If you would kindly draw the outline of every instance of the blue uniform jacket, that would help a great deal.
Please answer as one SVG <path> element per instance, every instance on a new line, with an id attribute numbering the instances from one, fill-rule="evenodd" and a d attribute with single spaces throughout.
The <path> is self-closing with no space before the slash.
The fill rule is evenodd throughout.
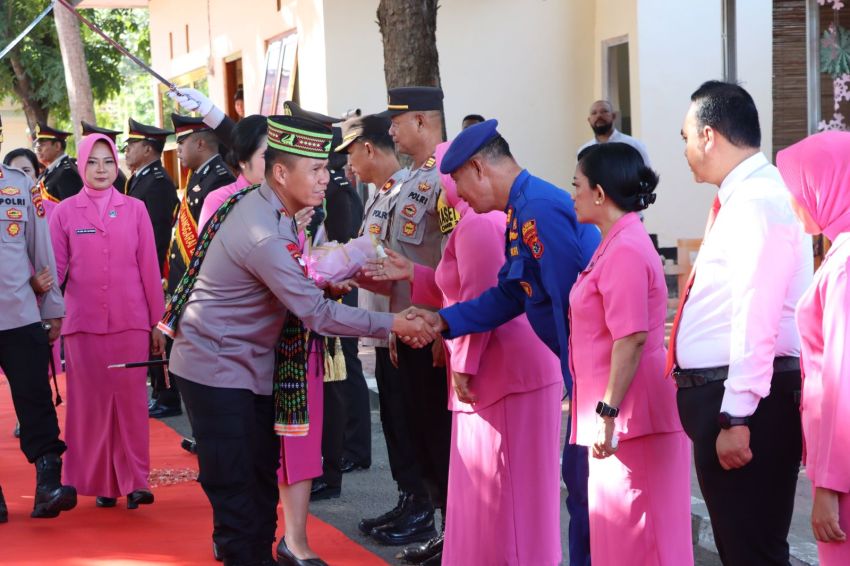
<path id="1" fill-rule="evenodd" d="M 586 266 L 600 241 L 600 234 L 596 227 L 578 223 L 571 198 L 565 191 L 523 170 L 513 182 L 507 206 L 506 260 L 498 275 L 498 283 L 475 299 L 454 305 L 439 311 L 448 326 L 445 337 L 452 338 L 472 333 L 489 331 L 525 312 L 536 334 L 559 357 L 567 392 L 571 391 L 572 381 L 569 369 L 568 348 L 569 339 L 568 301 L 570 290 L 578 275 Z"/>

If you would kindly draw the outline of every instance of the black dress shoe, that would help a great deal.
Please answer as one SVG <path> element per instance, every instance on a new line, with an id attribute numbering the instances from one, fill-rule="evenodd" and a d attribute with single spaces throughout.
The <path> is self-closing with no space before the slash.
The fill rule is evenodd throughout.
<path id="1" fill-rule="evenodd" d="M 96 506 L 100 508 L 108 508 L 115 507 L 117 503 L 117 498 L 112 497 L 96 496 Z"/>
<path id="2" fill-rule="evenodd" d="M 341 494 L 341 487 L 333 487 L 321 480 L 314 480 L 311 488 L 310 501 L 320 501 L 335 498 L 339 498 Z"/>
<path id="3" fill-rule="evenodd" d="M 180 406 L 170 407 L 157 402 L 149 406 L 149 418 L 163 418 L 182 415 L 182 409 Z"/>
<path id="4" fill-rule="evenodd" d="M 214 541 L 212 544 L 213 555 L 215 560 L 219 562 L 223 562 L 223 558 L 221 554 L 217 544 Z"/>
<path id="5" fill-rule="evenodd" d="M 394 546 L 405 545 L 417 542 L 424 542 L 437 535 L 434 520 L 434 510 L 427 498 L 419 498 L 413 497 L 401 516 L 391 523 L 373 529 L 370 536 L 380 544 Z"/>
<path id="6" fill-rule="evenodd" d="M 37 458 L 35 462 L 36 472 L 36 488 L 33 509 L 31 513 L 31 518 L 56 518 L 61 511 L 67 511 L 73 509 L 77 503 L 77 490 L 72 486 L 62 485 L 61 480 L 62 461 L 58 454 L 52 453 Z"/>
<path id="7" fill-rule="evenodd" d="M 404 549 L 397 557 L 403 562 L 411 564 L 423 564 L 430 559 L 441 554 L 443 546 L 444 536 L 441 532 L 440 534 L 423 543 L 410 546 Z"/>
<path id="8" fill-rule="evenodd" d="M 390 523 L 399 517 L 403 513 L 408 501 L 413 495 L 403 492 L 399 492 L 399 498 L 396 506 L 389 511 L 377 517 L 371 518 L 364 518 L 358 523 L 358 528 L 361 533 L 368 536 L 376 528 Z"/>
<path id="9" fill-rule="evenodd" d="M 301 559 L 297 558 L 288 548 L 285 542 L 285 538 L 282 537 L 277 547 L 277 558 L 279 566 L 329 566 L 326 562 L 319 558 Z"/>
<path id="10" fill-rule="evenodd" d="M 193 454 L 197 454 L 197 441 L 193 438 L 188 438 L 184 437 L 181 441 L 181 447 L 188 452 Z"/>
<path id="11" fill-rule="evenodd" d="M 362 470 L 367 470 L 370 468 L 370 464 L 357 463 L 347 458 L 343 457 L 340 462 L 340 471 L 343 473 L 348 473 L 353 471 Z"/>
<path id="12" fill-rule="evenodd" d="M 127 495 L 127 509 L 136 509 L 140 505 L 148 505 L 154 503 L 154 496 L 152 492 L 143 489 L 141 490 L 136 490 Z"/>
<path id="13" fill-rule="evenodd" d="M 442 552 L 440 552 L 435 555 L 421 563 L 421 566 L 441 566 L 442 560 Z"/>

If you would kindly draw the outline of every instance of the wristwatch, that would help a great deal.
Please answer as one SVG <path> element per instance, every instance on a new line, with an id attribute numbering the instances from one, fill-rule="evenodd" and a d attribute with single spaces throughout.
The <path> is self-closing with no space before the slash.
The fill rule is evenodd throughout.
<path id="1" fill-rule="evenodd" d="M 741 417 L 735 417 L 726 412 L 721 412 L 718 416 L 718 423 L 721 428 L 725 430 L 735 426 L 749 426 L 750 418 L 749 416 Z"/>
<path id="2" fill-rule="evenodd" d="M 602 401 L 598 401 L 595 412 L 600 416 L 605 417 L 616 418 L 619 413 L 619 408 L 613 407 Z"/>

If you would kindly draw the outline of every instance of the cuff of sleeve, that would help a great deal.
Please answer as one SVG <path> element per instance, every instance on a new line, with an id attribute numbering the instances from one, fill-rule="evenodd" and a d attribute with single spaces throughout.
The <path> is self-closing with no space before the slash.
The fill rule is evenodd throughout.
<path id="1" fill-rule="evenodd" d="M 50 306 L 42 309 L 40 315 L 42 320 L 55 319 L 60 319 L 65 317 L 65 312 L 63 308 L 54 307 Z"/>
<path id="2" fill-rule="evenodd" d="M 457 319 L 454 315 L 457 311 L 456 306 L 452 306 L 438 311 L 438 314 L 442 317 L 446 324 L 447 328 L 441 335 L 446 339 L 451 339 L 460 335 L 455 333 L 454 330 L 457 326 Z"/>
<path id="3" fill-rule="evenodd" d="M 735 417 L 744 417 L 751 416 L 756 410 L 761 399 L 758 395 L 748 391 L 736 392 L 732 391 L 727 387 L 724 394 L 720 412 L 725 412 Z"/>
<path id="4" fill-rule="evenodd" d="M 390 313 L 382 313 L 374 312 L 370 314 L 373 316 L 373 321 L 375 325 L 372 337 L 385 340 L 388 339 L 391 332 L 394 320 L 394 315 Z"/>
<path id="5" fill-rule="evenodd" d="M 214 129 L 218 127 L 222 122 L 225 115 L 222 109 L 218 108 L 217 106 L 213 106 L 209 113 L 203 118 L 203 122 L 208 126 Z"/>
<path id="6" fill-rule="evenodd" d="M 824 474 L 812 480 L 815 487 L 829 489 L 837 492 L 846 494 L 850 492 L 850 476 L 843 470 L 839 472 L 831 472 L 827 474 Z"/>

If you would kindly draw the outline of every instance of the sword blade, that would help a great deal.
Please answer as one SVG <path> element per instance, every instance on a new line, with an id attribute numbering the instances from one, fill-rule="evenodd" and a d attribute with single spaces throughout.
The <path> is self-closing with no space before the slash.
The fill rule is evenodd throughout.
<path id="1" fill-rule="evenodd" d="M 31 31 L 53 8 L 53 4 L 51 3 L 14 39 L 0 52 L 0 60 L 12 50 L 22 39 L 28 35 Z"/>
<path id="2" fill-rule="evenodd" d="M 123 363 L 108 365 L 107 369 L 125 369 L 143 367 L 148 367 L 160 365 L 167 365 L 170 361 L 167 359 L 155 359 L 157 360 L 152 360 L 137 362 L 133 362 Z"/>
<path id="3" fill-rule="evenodd" d="M 74 16 L 118 51 L 171 90 L 176 90 L 176 86 L 158 73 L 140 59 L 125 48 L 105 33 L 96 25 L 83 16 L 71 5 L 65 0 L 54 0 L 69 10 Z"/>

